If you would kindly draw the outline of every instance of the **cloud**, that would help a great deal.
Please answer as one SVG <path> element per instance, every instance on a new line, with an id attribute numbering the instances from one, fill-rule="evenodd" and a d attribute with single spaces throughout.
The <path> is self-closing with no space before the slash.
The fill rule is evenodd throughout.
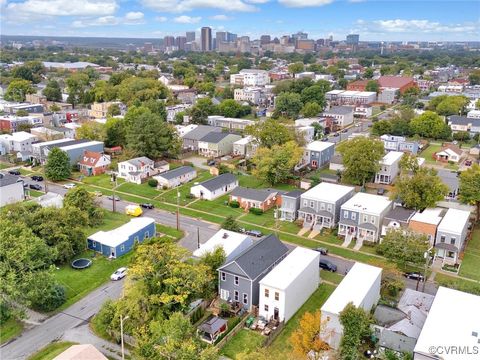
<path id="1" fill-rule="evenodd" d="M 232 19 L 233 18 L 226 15 L 220 14 L 218 15 L 216 15 L 209 17 L 209 19 L 219 21 L 227 21 Z"/>
<path id="2" fill-rule="evenodd" d="M 461 32 L 469 33 L 477 31 L 480 29 L 480 23 L 467 22 L 463 23 L 443 24 L 439 22 L 422 19 L 390 19 L 388 20 L 375 20 L 371 21 L 359 20 L 355 23 L 360 26 L 359 30 L 364 32 L 381 33 L 438 33 L 442 34 L 451 33 L 463 33 Z"/>
<path id="3" fill-rule="evenodd" d="M 297 8 L 304 7 L 315 7 L 327 5 L 333 2 L 335 0 L 278 0 L 279 3 L 287 7 L 299 7 Z"/>
<path id="4" fill-rule="evenodd" d="M 242 0 L 141 0 L 142 4 L 147 7 L 156 11 L 178 13 L 207 8 L 219 9 L 227 11 L 250 12 L 258 10 L 256 7 Z M 252 0 L 255 1 L 259 0 Z"/>
<path id="5" fill-rule="evenodd" d="M 144 14 L 141 12 L 129 12 L 124 16 L 123 21 L 125 23 L 131 25 L 142 24 L 145 22 L 144 19 Z"/>
<path id="6" fill-rule="evenodd" d="M 167 17 L 163 16 L 159 16 L 155 17 L 155 20 L 158 22 L 165 22 L 169 19 Z"/>
<path id="7" fill-rule="evenodd" d="M 144 14 L 141 12 L 127 12 L 124 17 L 108 16 L 99 17 L 95 18 L 84 18 L 73 21 L 72 27 L 77 28 L 82 28 L 96 26 L 113 26 L 121 24 L 132 25 L 144 24 Z"/>
<path id="8" fill-rule="evenodd" d="M 174 22 L 184 24 L 193 24 L 198 23 L 201 19 L 201 17 L 193 17 L 185 15 L 183 15 L 174 18 Z"/>
<path id="9" fill-rule="evenodd" d="M 18 13 L 26 15 L 30 14 L 34 15 L 61 16 L 105 16 L 114 14 L 118 7 L 116 0 L 103 0 L 99 1 L 93 0 L 28 0 L 21 2 L 9 3 L 6 8 L 6 13 Z"/>

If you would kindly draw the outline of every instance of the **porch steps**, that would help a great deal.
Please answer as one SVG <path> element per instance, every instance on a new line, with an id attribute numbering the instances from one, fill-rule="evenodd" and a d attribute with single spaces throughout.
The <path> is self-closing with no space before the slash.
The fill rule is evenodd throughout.
<path id="1" fill-rule="evenodd" d="M 298 236 L 302 236 L 309 231 L 310 231 L 310 227 L 303 227 L 297 234 Z"/>
<path id="2" fill-rule="evenodd" d="M 312 230 L 312 231 L 308 236 L 309 239 L 311 239 L 318 235 L 321 232 L 317 230 Z"/>
<path id="3" fill-rule="evenodd" d="M 353 249 L 356 250 L 360 250 L 360 249 L 363 245 L 363 240 L 358 240 L 357 238 L 357 241 Z"/>
<path id="4" fill-rule="evenodd" d="M 353 235 L 347 234 L 345 235 L 345 239 L 341 246 L 344 247 L 348 247 L 350 244 L 353 238 Z"/>

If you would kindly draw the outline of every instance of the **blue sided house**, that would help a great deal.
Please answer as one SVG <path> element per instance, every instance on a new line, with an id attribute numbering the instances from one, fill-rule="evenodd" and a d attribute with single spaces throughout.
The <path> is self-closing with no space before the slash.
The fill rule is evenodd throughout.
<path id="1" fill-rule="evenodd" d="M 87 248 L 101 253 L 105 256 L 113 258 L 119 257 L 131 251 L 135 244 L 144 242 L 144 240 L 155 236 L 156 232 L 155 223 L 154 219 L 147 217 L 141 217 L 132 219 L 127 223 L 113 230 L 107 231 L 98 231 L 87 238 Z"/>

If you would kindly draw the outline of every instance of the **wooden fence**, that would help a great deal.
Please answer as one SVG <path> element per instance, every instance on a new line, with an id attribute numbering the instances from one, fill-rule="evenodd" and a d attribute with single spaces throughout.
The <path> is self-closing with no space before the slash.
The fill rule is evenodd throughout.
<path id="1" fill-rule="evenodd" d="M 216 344 L 214 345 L 219 349 L 220 349 L 235 335 L 243 328 L 246 321 L 250 315 L 250 313 L 245 313 L 243 317 L 239 323 L 232 329 Z"/>

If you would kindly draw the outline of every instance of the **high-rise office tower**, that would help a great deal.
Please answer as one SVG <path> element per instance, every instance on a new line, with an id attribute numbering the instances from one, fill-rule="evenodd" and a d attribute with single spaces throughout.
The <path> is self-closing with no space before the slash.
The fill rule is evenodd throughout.
<path id="1" fill-rule="evenodd" d="M 187 42 L 191 42 L 195 41 L 196 37 L 196 35 L 194 31 L 188 31 L 190 32 L 186 32 L 186 40 Z"/>
<path id="2" fill-rule="evenodd" d="M 217 31 L 215 35 L 215 49 L 218 49 L 220 43 L 228 41 L 227 40 L 227 32 L 221 31 Z"/>
<path id="3" fill-rule="evenodd" d="M 271 38 L 270 35 L 262 35 L 260 38 L 260 42 L 262 45 L 267 44 L 271 42 Z"/>
<path id="4" fill-rule="evenodd" d="M 359 35 L 357 34 L 350 34 L 346 36 L 346 43 L 349 45 L 358 45 L 359 41 Z"/>
<path id="5" fill-rule="evenodd" d="M 201 50 L 204 51 L 212 51 L 212 31 L 210 27 L 202 27 L 201 30 Z"/>
<path id="6" fill-rule="evenodd" d="M 172 36 L 165 36 L 164 39 L 164 47 L 171 47 L 175 45 L 175 38 Z"/>
<path id="7" fill-rule="evenodd" d="M 175 43 L 179 50 L 185 50 L 185 45 L 187 41 L 186 37 L 184 36 L 177 36 Z"/>
<path id="8" fill-rule="evenodd" d="M 237 34 L 232 33 L 228 32 L 227 31 L 226 37 L 226 41 L 229 42 L 235 42 L 237 39 Z"/>

